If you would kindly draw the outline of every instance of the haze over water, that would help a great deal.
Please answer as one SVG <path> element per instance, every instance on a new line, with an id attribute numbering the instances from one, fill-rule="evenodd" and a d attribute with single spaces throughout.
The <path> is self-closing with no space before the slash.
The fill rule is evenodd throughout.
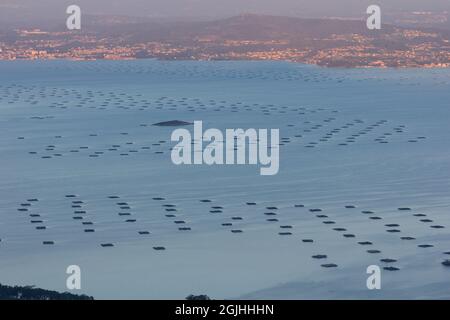
<path id="1" fill-rule="evenodd" d="M 449 250 L 449 133 L 450 70 L 330 69 L 280 62 L 168 62 L 142 60 L 110 62 L 26 61 L 0 62 L 0 110 L 3 134 L 0 140 L 0 262 L 0 283 L 15 285 L 31 285 L 65 292 L 66 266 L 79 264 L 83 271 L 83 291 L 98 298 L 183 298 L 190 294 L 207 294 L 213 298 L 444 298 L 449 296 L 448 269 L 441 264 Z M 280 128 L 280 174 L 263 178 L 256 166 L 174 166 L 170 159 L 172 128 L 156 127 L 151 124 L 175 119 L 187 121 L 202 120 L 206 128 Z M 383 269 L 383 291 L 369 291 L 366 287 L 366 268 L 374 263 Z"/>

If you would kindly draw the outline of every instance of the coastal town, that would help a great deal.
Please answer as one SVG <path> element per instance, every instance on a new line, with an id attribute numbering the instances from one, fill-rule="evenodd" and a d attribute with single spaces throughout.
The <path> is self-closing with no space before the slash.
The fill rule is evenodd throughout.
<path id="1" fill-rule="evenodd" d="M 339 32 L 320 37 L 301 38 L 301 43 L 294 41 L 292 35 L 270 39 L 266 39 L 256 36 L 243 39 L 211 33 L 207 35 L 199 34 L 188 38 L 135 40 L 130 38 L 129 34 L 118 35 L 105 35 L 97 32 L 57 31 L 49 31 L 38 29 L 17 29 L 10 32 L 9 37 L 0 37 L 0 60 L 68 59 L 73 60 L 126 60 L 150 58 L 165 60 L 262 60 L 286 61 L 332 67 L 398 67 L 445 68 L 450 67 L 450 38 L 440 33 L 409 28 L 392 28 L 392 31 L 374 36 L 360 32 L 351 33 Z"/>

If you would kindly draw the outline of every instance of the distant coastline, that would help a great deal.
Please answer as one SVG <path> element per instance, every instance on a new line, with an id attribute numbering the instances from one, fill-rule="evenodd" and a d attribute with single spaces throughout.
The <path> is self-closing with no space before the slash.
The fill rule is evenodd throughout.
<path id="1" fill-rule="evenodd" d="M 82 31 L 72 31 L 57 29 L 15 29 L 0 33 L 0 60 L 49 60 L 56 59 L 79 60 L 131 60 L 151 58 L 166 61 L 284 61 L 329 67 L 354 68 L 450 68 L 450 31 L 416 27 L 404 27 L 386 24 L 379 30 L 368 30 L 363 20 L 328 19 L 308 19 L 247 14 L 226 19 L 204 22 L 185 22 L 162 24 L 151 22 L 138 23 L 121 20 L 111 22 L 103 17 L 91 17 Z"/>
<path id="2" fill-rule="evenodd" d="M 183 59 L 170 59 L 148 58 L 111 59 L 84 59 L 62 58 L 55 59 L 39 58 L 32 59 L 11 59 L 13 60 L 0 59 L 0 62 L 5 62 L 26 61 L 30 62 L 35 61 L 56 61 L 79 62 L 84 62 L 107 61 L 111 62 L 118 61 L 124 62 L 125 61 L 138 61 L 151 60 L 163 62 L 281 62 L 312 66 L 330 69 L 395 69 L 414 69 L 418 70 L 423 69 L 446 69 L 450 68 L 450 63 L 446 65 L 426 66 L 409 66 L 407 65 L 395 66 L 355 65 L 329 65 L 313 64 L 299 61 L 283 60 L 268 60 L 246 59 L 225 59 L 205 60 Z"/>

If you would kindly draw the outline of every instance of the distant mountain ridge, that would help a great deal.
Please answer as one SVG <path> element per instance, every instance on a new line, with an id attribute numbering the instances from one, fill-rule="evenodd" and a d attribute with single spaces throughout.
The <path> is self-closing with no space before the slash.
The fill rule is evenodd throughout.
<path id="1" fill-rule="evenodd" d="M 100 31 L 106 34 L 126 35 L 136 40 L 159 41 L 163 40 L 168 41 L 191 40 L 206 38 L 218 40 L 250 40 L 265 41 L 285 39 L 292 41 L 302 40 L 306 38 L 323 38 L 338 33 L 346 34 L 351 33 L 369 35 L 372 31 L 367 29 L 365 21 L 352 19 L 310 19 L 290 17 L 249 14 L 246 14 L 220 20 L 201 22 L 173 22 L 161 23 L 150 21 L 126 22 L 114 25 L 109 23 L 107 28 L 103 28 L 101 23 L 94 23 L 96 17 L 91 17 L 92 21 L 87 26 L 87 31 Z M 388 33 L 393 31 L 395 27 L 388 25 L 384 25 L 380 33 Z"/>
<path id="2" fill-rule="evenodd" d="M 401 27 L 388 24 L 383 24 L 381 30 L 369 30 L 364 19 L 359 20 L 338 18 L 314 19 L 267 15 L 245 14 L 229 18 L 211 21 L 178 21 L 120 16 L 83 16 L 82 30 L 69 32 L 64 26 L 54 26 L 47 32 L 29 32 L 21 30 L 0 31 L 0 41 L 6 44 L 5 49 L 0 54 L 0 59 L 72 59 L 83 60 L 112 59 L 116 60 L 127 59 L 155 58 L 163 60 L 280 60 L 334 67 L 450 67 L 450 32 L 443 30 L 424 28 Z"/>

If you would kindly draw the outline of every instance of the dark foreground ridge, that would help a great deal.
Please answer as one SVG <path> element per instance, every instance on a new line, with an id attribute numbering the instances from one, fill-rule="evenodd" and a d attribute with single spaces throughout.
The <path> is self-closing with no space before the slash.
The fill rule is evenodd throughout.
<path id="1" fill-rule="evenodd" d="M 153 124 L 155 126 L 168 126 L 172 127 L 177 126 L 183 126 L 192 125 L 192 123 L 178 120 L 173 120 L 169 121 L 161 122 Z"/>
<path id="2" fill-rule="evenodd" d="M 18 286 L 7 286 L 0 284 L 0 300 L 94 300 L 94 298 L 86 295 L 80 295 L 72 294 L 67 292 L 61 293 L 54 291 L 36 288 L 32 286 L 26 286 L 22 287 Z"/>

